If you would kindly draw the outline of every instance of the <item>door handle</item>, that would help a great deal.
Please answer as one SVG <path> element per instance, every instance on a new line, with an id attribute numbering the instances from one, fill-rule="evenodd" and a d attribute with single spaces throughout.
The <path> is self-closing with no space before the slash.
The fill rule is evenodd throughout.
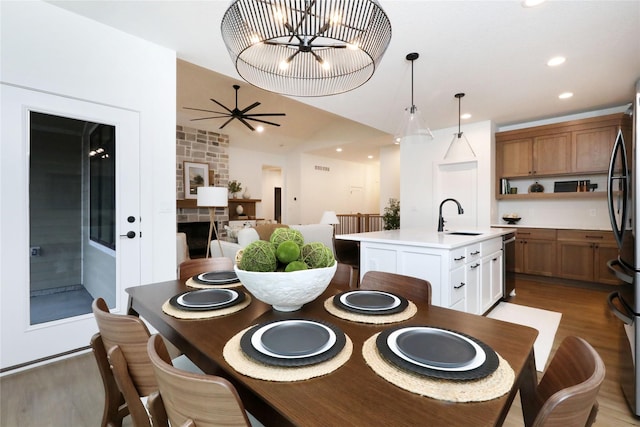
<path id="1" fill-rule="evenodd" d="M 454 289 L 459 289 L 463 287 L 464 285 L 465 287 L 465 283 L 464 282 L 460 282 L 460 285 L 456 286 L 457 285 L 454 285 Z"/>
<path id="2" fill-rule="evenodd" d="M 131 239 L 135 238 L 136 234 L 136 232 L 134 231 L 129 231 L 124 235 L 120 235 L 120 237 L 126 237 L 130 239 Z"/>

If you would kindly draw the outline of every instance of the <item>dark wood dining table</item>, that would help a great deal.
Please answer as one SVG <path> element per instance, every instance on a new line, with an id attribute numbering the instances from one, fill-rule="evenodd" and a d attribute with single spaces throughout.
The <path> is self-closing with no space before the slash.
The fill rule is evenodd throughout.
<path id="1" fill-rule="evenodd" d="M 160 307 L 171 297 L 188 289 L 184 284 L 176 280 L 129 288 L 129 313 L 140 315 L 206 373 L 224 376 L 234 384 L 247 409 L 266 426 L 411 426 L 418 425 L 441 426 L 490 426 L 502 424 L 518 391 L 521 397 L 525 425 L 532 425 L 535 410 L 532 404 L 537 380 L 533 347 L 538 332 L 531 328 L 436 306 L 418 304 L 418 313 L 405 322 L 383 325 L 362 324 L 338 318 L 325 311 L 324 300 L 344 290 L 332 285 L 317 299 L 304 305 L 300 310 L 289 313 L 278 312 L 254 298 L 249 306 L 231 315 L 203 320 L 181 320 L 165 314 Z M 461 332 L 483 341 L 505 359 L 515 372 L 515 382 L 509 393 L 486 402 L 456 403 L 438 400 L 406 391 L 390 383 L 375 373 L 366 363 L 362 354 L 363 343 L 373 335 L 387 328 L 400 325 L 419 325 L 439 327 Z M 271 320 L 301 318 L 327 321 L 340 328 L 353 341 L 353 353 L 345 364 L 330 374 L 308 380 L 292 382 L 266 381 L 252 378 L 236 372 L 223 358 L 223 348 L 229 339 L 248 327 Z"/>

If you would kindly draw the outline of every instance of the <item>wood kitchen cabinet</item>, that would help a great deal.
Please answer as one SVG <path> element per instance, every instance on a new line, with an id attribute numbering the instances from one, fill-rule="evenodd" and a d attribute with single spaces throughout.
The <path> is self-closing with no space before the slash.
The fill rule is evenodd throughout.
<path id="1" fill-rule="evenodd" d="M 543 177 L 552 177 L 575 176 L 607 174 L 610 156 L 617 132 L 621 128 L 627 132 L 631 129 L 631 122 L 628 115 L 621 113 L 496 133 L 496 193 L 498 199 L 521 198 L 568 198 L 576 195 L 568 193 L 552 193 L 550 188 L 546 193 L 536 193 L 528 195 L 501 194 L 501 179 L 515 179 Z M 593 197 L 593 193 L 586 192 L 577 195 L 584 198 Z"/>
<path id="2" fill-rule="evenodd" d="M 525 228 L 527 229 L 517 229 L 516 236 L 515 272 L 527 274 L 547 276 L 554 276 L 556 271 L 556 229 L 545 229 Z"/>
<path id="3" fill-rule="evenodd" d="M 606 264 L 608 260 L 617 258 L 618 249 L 612 232 L 583 230 L 557 230 L 558 252 L 558 276 L 562 278 L 616 285 L 620 283 L 609 271 Z"/>

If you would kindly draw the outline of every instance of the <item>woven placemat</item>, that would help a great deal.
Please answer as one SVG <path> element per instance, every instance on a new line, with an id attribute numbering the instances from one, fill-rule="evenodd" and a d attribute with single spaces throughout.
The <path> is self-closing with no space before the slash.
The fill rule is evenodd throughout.
<path id="1" fill-rule="evenodd" d="M 378 352 L 376 344 L 377 333 L 365 341 L 362 351 L 364 359 L 374 372 L 391 383 L 405 390 L 435 399 L 453 402 L 480 402 L 495 399 L 509 392 L 515 380 L 515 374 L 508 362 L 498 355 L 499 363 L 498 369 L 488 376 L 479 380 L 463 381 L 458 381 L 430 378 L 402 370 L 384 359 Z"/>
<path id="2" fill-rule="evenodd" d="M 385 324 L 399 322 L 407 320 L 414 316 L 417 312 L 417 307 L 413 302 L 409 301 L 406 309 L 401 312 L 387 315 L 369 315 L 351 312 L 347 311 L 335 306 L 333 302 L 334 297 L 332 296 L 324 301 L 324 307 L 329 313 L 339 318 L 360 323 L 377 324 Z"/>
<path id="3" fill-rule="evenodd" d="M 347 335 L 344 348 L 333 358 L 327 361 L 312 365 L 299 367 L 280 367 L 267 365 L 249 358 L 242 350 L 240 346 L 240 342 L 242 335 L 252 327 L 249 327 L 232 337 L 223 348 L 223 355 L 225 359 L 235 370 L 244 375 L 257 379 L 269 381 L 289 382 L 300 381 L 321 376 L 326 375 L 336 370 L 348 361 L 353 351 L 353 343 Z"/>
<path id="4" fill-rule="evenodd" d="M 185 285 L 189 287 L 201 289 L 205 289 L 226 288 L 233 288 L 243 286 L 242 282 L 238 282 L 229 284 L 219 284 L 221 285 L 207 284 L 200 283 L 190 278 L 186 280 Z"/>
<path id="5" fill-rule="evenodd" d="M 245 293 L 245 299 L 241 303 L 228 307 L 216 310 L 198 311 L 187 311 L 176 308 L 170 304 L 168 299 L 162 306 L 163 312 L 173 317 L 180 319 L 206 319 L 224 316 L 237 312 L 247 307 L 251 302 L 251 296 Z"/>

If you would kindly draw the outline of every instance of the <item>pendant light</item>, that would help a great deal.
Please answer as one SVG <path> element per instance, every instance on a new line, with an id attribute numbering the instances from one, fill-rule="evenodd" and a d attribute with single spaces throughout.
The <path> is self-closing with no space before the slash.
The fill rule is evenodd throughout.
<path id="1" fill-rule="evenodd" d="M 272 92 L 293 96 L 324 96 L 347 92 L 360 86 L 371 78 L 390 42 L 392 30 L 390 20 L 377 0 L 233 0 L 224 15 L 221 24 L 222 37 L 236 69 L 239 75 L 250 84 Z"/>
<path id="2" fill-rule="evenodd" d="M 466 137 L 461 130 L 460 119 L 461 121 L 461 98 L 465 96 L 465 93 L 458 93 L 454 95 L 458 100 L 458 132 L 453 134 L 453 138 L 445 155 L 444 159 L 455 159 L 476 157 L 475 153 Z"/>
<path id="3" fill-rule="evenodd" d="M 409 137 L 421 137 L 429 140 L 433 139 L 433 135 L 430 129 L 424 123 L 420 112 L 417 108 L 414 102 L 414 61 L 419 58 L 419 54 L 414 52 L 406 55 L 406 60 L 411 61 L 411 107 L 405 109 L 404 115 L 398 130 L 394 136 L 394 141 L 397 145 L 403 139 Z"/>

